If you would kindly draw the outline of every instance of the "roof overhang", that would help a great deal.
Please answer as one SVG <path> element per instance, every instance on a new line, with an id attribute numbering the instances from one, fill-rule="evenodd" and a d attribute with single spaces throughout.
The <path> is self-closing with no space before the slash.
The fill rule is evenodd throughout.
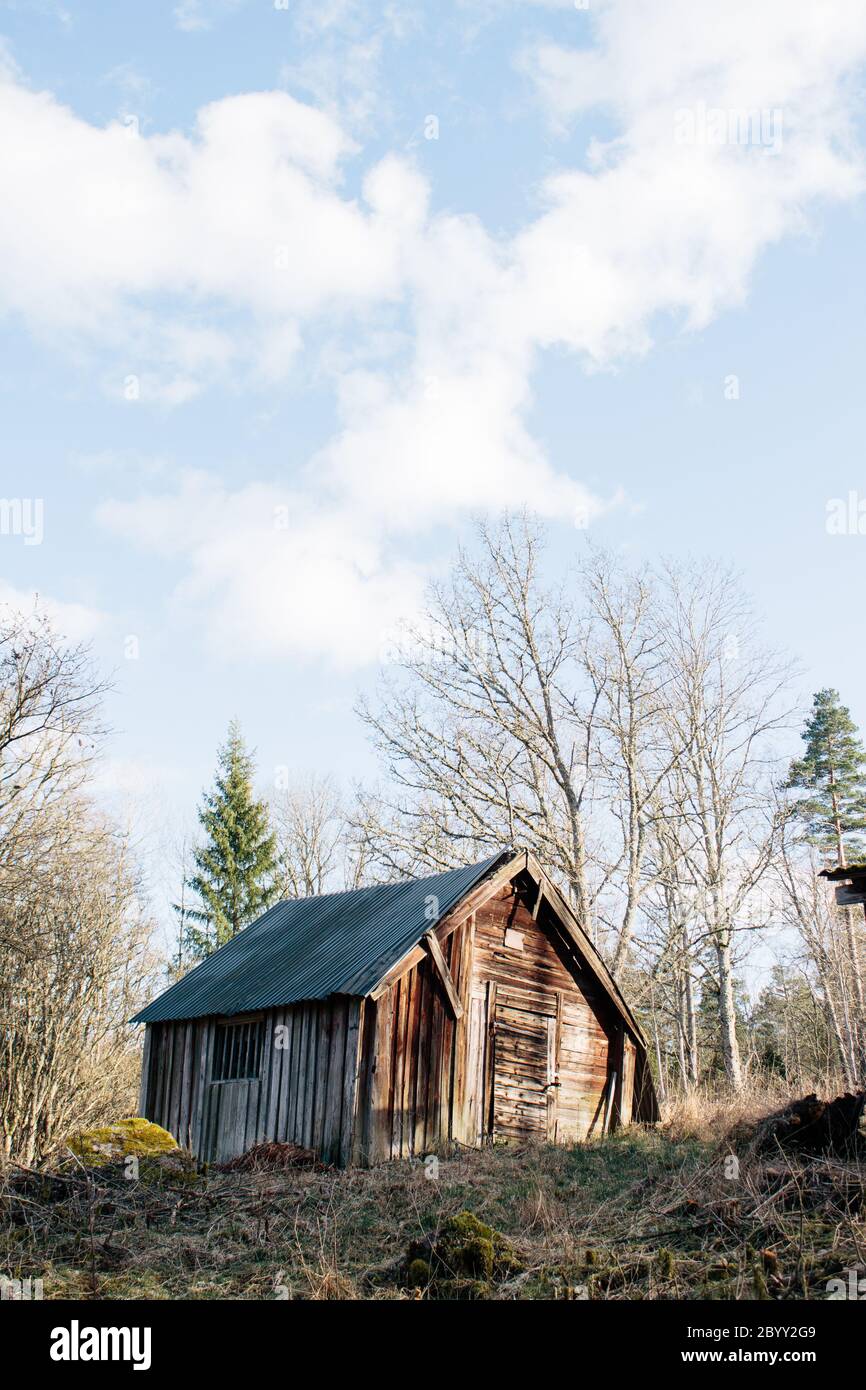
<path id="1" fill-rule="evenodd" d="M 543 903 L 547 904 L 561 933 L 576 955 L 578 962 L 596 981 L 612 1004 L 635 1039 L 645 1050 L 647 1043 L 641 1027 L 625 1000 L 616 982 L 567 901 L 531 852 L 524 849 L 517 851 L 506 851 L 477 884 L 434 925 L 433 932 L 440 946 L 450 935 L 502 887 L 524 872 L 536 886 L 537 892 L 532 915 L 538 917 Z M 377 1000 L 400 978 L 424 959 L 428 952 L 422 939 L 389 968 L 369 991 L 367 997 Z"/>
<path id="2" fill-rule="evenodd" d="M 866 908 L 866 865 L 857 864 L 822 870 L 819 876 L 837 884 L 835 898 L 837 906 L 844 907 L 862 905 Z"/>

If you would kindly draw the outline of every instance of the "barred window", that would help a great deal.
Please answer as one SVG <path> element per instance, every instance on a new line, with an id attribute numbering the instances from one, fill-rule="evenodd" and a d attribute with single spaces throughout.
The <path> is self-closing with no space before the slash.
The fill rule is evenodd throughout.
<path id="1" fill-rule="evenodd" d="M 261 1021 L 240 1021 L 236 1023 L 217 1024 L 215 1028 L 214 1053 L 211 1080 L 215 1082 L 248 1079 L 258 1079 L 260 1072 L 262 1049 L 263 1025 Z"/>

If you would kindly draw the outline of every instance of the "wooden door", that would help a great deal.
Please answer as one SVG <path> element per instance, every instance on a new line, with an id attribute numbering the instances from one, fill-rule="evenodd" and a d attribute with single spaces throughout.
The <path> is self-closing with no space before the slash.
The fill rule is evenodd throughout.
<path id="1" fill-rule="evenodd" d="M 206 1140 L 201 1157 L 208 1162 L 221 1163 L 240 1155 L 265 1136 L 260 1133 L 257 1125 L 260 1082 L 256 1079 L 210 1083 L 206 1124 Z"/>
<path id="2" fill-rule="evenodd" d="M 491 1056 L 492 1066 L 492 1138 L 522 1141 L 556 1139 L 556 1100 L 558 1088 L 556 1046 L 557 1030 L 555 1016 L 525 1007 L 517 1007 L 499 996 L 494 1003 Z"/>

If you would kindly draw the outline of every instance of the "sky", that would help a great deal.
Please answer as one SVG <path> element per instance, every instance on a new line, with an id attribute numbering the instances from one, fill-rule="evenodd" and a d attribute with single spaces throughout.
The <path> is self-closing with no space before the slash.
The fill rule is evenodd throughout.
<path id="1" fill-rule="evenodd" d="M 277 770 L 330 772 L 343 785 L 376 771 L 352 705 L 374 679 L 397 622 L 413 614 L 478 515 L 529 505 L 549 523 L 554 561 L 578 559 L 589 538 L 633 557 L 722 556 L 740 569 L 770 638 L 801 661 L 800 696 L 832 684 L 866 727 L 863 650 L 857 626 L 866 551 L 863 79 L 866 13 L 862 0 L 663 0 L 462 0 L 458 4 L 335 0 L 149 0 L 149 4 L 0 0 L 0 602 L 26 607 L 36 592 L 69 636 L 89 639 L 114 684 L 101 792 L 163 829 L 190 821 L 230 718 L 239 717 L 266 784 Z"/>

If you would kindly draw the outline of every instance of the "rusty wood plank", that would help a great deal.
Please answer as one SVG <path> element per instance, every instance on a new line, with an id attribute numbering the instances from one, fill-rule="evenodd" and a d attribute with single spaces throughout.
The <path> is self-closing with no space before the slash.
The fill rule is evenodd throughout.
<path id="1" fill-rule="evenodd" d="M 375 1003 L 375 1025 L 373 1037 L 373 1062 L 371 1067 L 368 1129 L 368 1161 L 372 1163 L 379 1162 L 390 1156 L 390 1127 L 389 1100 L 391 1088 L 392 1053 L 392 1038 L 395 1003 L 393 991 L 381 996 Z"/>
<path id="2" fill-rule="evenodd" d="M 411 1043 L 409 1032 L 410 1005 L 414 972 L 401 978 L 397 986 L 398 1004 L 396 1019 L 394 1061 L 391 1099 L 392 1121 L 391 1154 L 394 1158 L 407 1156 L 404 1141 L 405 1117 L 403 1097 L 407 1071 L 410 1067 Z"/>
<path id="3" fill-rule="evenodd" d="M 405 1156 L 413 1156 L 416 1148 L 415 1142 L 417 1098 L 417 1087 L 419 1064 L 419 1029 L 421 998 L 423 990 L 423 983 L 420 966 L 407 977 L 409 992 L 407 1004 L 406 1039 L 401 1094 L 402 1120 L 402 1151 Z"/>
<path id="4" fill-rule="evenodd" d="M 495 981 L 488 981 L 486 995 L 484 1074 L 483 1090 L 484 1098 L 482 1128 L 482 1137 L 494 1137 L 493 1099 L 495 1064 L 495 1021 L 497 986 Z"/>
<path id="5" fill-rule="evenodd" d="M 417 1047 L 414 1103 L 413 1148 L 416 1155 L 423 1153 L 425 1149 L 429 1090 L 430 1047 L 434 987 L 432 981 L 429 960 L 426 956 L 424 961 L 417 967 L 418 987 Z"/>

